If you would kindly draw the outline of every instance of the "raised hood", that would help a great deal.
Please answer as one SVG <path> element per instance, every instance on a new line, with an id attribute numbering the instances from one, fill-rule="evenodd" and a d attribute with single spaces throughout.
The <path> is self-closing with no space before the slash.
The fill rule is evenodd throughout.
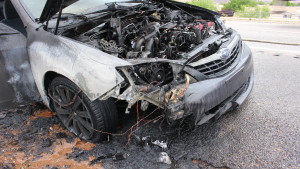
<path id="1" fill-rule="evenodd" d="M 62 9 L 78 1 L 79 0 L 47 0 L 46 4 L 40 17 L 39 21 L 42 23 L 48 20 L 54 15 L 59 12 L 60 8 L 62 8 Z"/>
<path id="2" fill-rule="evenodd" d="M 42 23 L 48 20 L 54 15 L 59 12 L 59 11 L 61 7 L 62 9 L 80 0 L 47 0 L 46 4 L 41 15 L 39 20 Z M 214 15 L 219 15 L 219 14 L 213 11 L 204 8 L 188 5 L 190 4 L 187 4 L 179 2 L 167 0 L 153 0 L 162 3 L 172 4 L 174 5 L 178 5 L 182 7 L 186 7 L 186 8 L 202 10 L 204 12 Z M 123 1 L 135 2 L 135 1 L 139 2 L 143 2 L 145 0 L 125 0 Z"/>

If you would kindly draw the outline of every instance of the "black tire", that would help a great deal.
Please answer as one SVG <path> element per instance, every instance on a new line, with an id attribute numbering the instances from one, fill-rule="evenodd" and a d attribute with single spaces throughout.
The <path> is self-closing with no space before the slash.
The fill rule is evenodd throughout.
<path id="1" fill-rule="evenodd" d="M 51 82 L 48 90 L 48 94 L 51 99 L 51 105 L 57 114 L 63 125 L 70 131 L 80 138 L 90 142 L 97 142 L 101 140 L 107 139 L 107 134 L 102 133 L 97 131 L 111 132 L 115 131 L 118 122 L 117 111 L 113 98 L 106 100 L 101 101 L 97 100 L 92 102 L 80 89 L 79 87 L 69 80 L 63 77 L 56 77 Z"/>

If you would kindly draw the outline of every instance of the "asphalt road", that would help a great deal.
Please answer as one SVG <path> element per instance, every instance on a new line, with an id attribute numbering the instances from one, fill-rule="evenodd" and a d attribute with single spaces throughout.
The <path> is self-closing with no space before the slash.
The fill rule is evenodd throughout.
<path id="1" fill-rule="evenodd" d="M 255 84 L 252 92 L 247 102 L 238 111 L 227 114 L 220 119 L 215 123 L 207 124 L 201 127 L 201 132 L 204 132 L 202 136 L 196 140 L 189 139 L 189 144 L 195 145 L 192 152 L 201 152 L 200 159 L 208 161 L 215 166 L 226 166 L 230 168 L 300 168 L 300 106 L 299 102 L 300 98 L 300 56 L 293 53 L 287 53 L 285 54 L 276 52 L 259 50 L 253 50 L 255 69 Z M 194 143 L 200 143 L 197 147 Z"/>
<path id="2" fill-rule="evenodd" d="M 199 128 L 206 133 L 201 138 L 202 142 L 196 150 L 202 152 L 200 158 L 207 161 L 215 166 L 226 166 L 230 168 L 300 168 L 300 92 L 299 88 L 300 84 L 300 46 L 283 45 L 251 42 L 246 42 L 251 48 L 253 52 L 255 69 L 255 84 L 252 92 L 248 100 L 238 111 L 227 114 L 216 122 Z M 289 43 L 300 43 L 300 24 L 266 23 L 244 22 L 231 21 L 225 24 L 237 30 L 241 35 L 243 39 Z"/>
<path id="3" fill-rule="evenodd" d="M 300 44 L 300 24 L 286 23 L 264 23 L 260 22 L 240 21 L 227 21 L 226 24 L 228 27 L 232 27 L 240 33 L 244 39 L 259 40 L 278 42 L 285 43 L 293 43 Z"/>
<path id="4" fill-rule="evenodd" d="M 300 168 L 300 89 L 300 46 L 281 45 L 273 44 L 246 42 L 251 48 L 253 52 L 255 69 L 255 84 L 252 92 L 246 103 L 237 111 L 229 113 L 224 116 L 215 123 L 208 124 L 199 127 L 200 132 L 204 132 L 202 136 L 196 140 L 188 139 L 190 144 L 195 145 L 192 152 L 201 152 L 200 159 L 207 161 L 215 167 L 226 166 L 230 168 Z M 300 25 L 294 24 L 241 22 L 231 21 L 226 24 L 239 31 L 243 39 L 275 41 L 273 42 L 300 43 Z M 194 143 L 200 143 L 197 147 Z"/>
<path id="5" fill-rule="evenodd" d="M 96 145 L 92 150 L 86 151 L 82 151 L 77 148 L 70 148 L 69 153 L 60 155 L 65 158 L 74 159 L 77 167 L 87 163 L 90 156 L 97 157 L 106 157 L 110 154 L 122 153 L 125 159 L 117 161 L 110 158 L 102 160 L 101 165 L 106 168 L 225 168 L 241 168 L 245 169 L 249 168 L 300 168 L 300 74 L 300 59 L 299 46 L 281 45 L 276 45 L 260 43 L 251 43 L 245 42 L 252 48 L 254 60 L 255 72 L 255 82 L 253 90 L 247 101 L 237 111 L 229 112 L 217 120 L 192 129 L 187 120 L 182 128 L 173 128 L 169 127 L 165 124 L 162 125 L 162 131 L 159 130 L 160 122 L 141 128 L 133 137 L 130 145 L 126 147 L 124 146 L 127 142 L 127 137 L 112 137 L 109 142 L 102 142 Z M 15 131 L 14 127 L 8 127 L 0 142 L 11 137 L 25 145 L 23 150 L 16 150 L 29 152 L 30 157 L 36 151 L 53 151 L 50 149 L 64 149 L 61 146 L 62 139 L 58 138 L 53 138 L 53 144 L 56 148 L 50 147 L 44 150 L 38 146 L 41 142 L 40 138 L 47 137 L 50 121 L 55 125 L 58 121 L 55 116 L 48 119 L 43 119 L 37 118 L 28 126 L 28 131 L 36 130 L 36 134 L 30 136 L 30 132 L 26 133 L 31 139 L 24 139 L 22 135 L 13 135 L 10 130 Z M 11 120 L 13 125 L 17 125 L 21 129 L 24 127 L 14 122 L 17 118 L 22 121 L 22 119 L 28 120 L 31 115 L 26 109 L 27 114 L 9 112 L 6 119 L 0 120 L 0 124 L 4 126 Z M 243 22 L 241 23 L 232 23 L 232 27 L 241 28 L 242 37 L 246 36 L 264 39 L 264 36 L 257 36 L 255 32 L 250 33 L 253 27 L 248 31 L 243 29 L 252 24 Z M 161 152 L 166 152 L 170 157 L 171 165 L 158 162 Z M 166 141 L 169 148 L 163 149 L 150 142 L 156 140 Z M 277 36 L 283 36 L 273 32 L 273 35 L 265 36 L 272 40 L 276 40 Z M 259 24 L 255 29 L 265 29 L 264 24 Z M 52 162 L 48 162 L 48 168 L 57 167 Z M 286 41 L 293 42 L 298 37 L 292 37 Z M 41 158 L 40 153 L 38 153 L 37 159 L 47 159 L 47 157 Z M 142 137 L 149 141 L 138 141 Z M 293 28 L 298 26 L 293 24 L 291 30 L 297 31 Z M 31 147 L 39 147 L 32 150 L 28 149 Z M 65 164 L 64 160 L 56 163 Z M 100 167 L 100 163 L 93 166 Z M 126 130 L 126 125 L 122 127 Z M 20 140 L 25 140 L 24 143 Z"/>

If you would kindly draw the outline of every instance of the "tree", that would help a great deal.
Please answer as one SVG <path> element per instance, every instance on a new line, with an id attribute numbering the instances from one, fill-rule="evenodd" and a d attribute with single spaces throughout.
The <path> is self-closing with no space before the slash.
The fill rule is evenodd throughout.
<path id="1" fill-rule="evenodd" d="M 237 11 L 243 10 L 245 6 L 246 7 L 253 7 L 257 6 L 257 2 L 254 0 L 230 0 L 228 3 L 224 4 L 223 10 L 224 9 L 231 9 L 236 12 Z"/>
<path id="2" fill-rule="evenodd" d="M 186 3 L 193 5 L 208 9 L 214 11 L 218 10 L 217 9 L 217 8 L 216 4 L 212 1 L 214 0 L 193 0 L 189 2 Z"/>

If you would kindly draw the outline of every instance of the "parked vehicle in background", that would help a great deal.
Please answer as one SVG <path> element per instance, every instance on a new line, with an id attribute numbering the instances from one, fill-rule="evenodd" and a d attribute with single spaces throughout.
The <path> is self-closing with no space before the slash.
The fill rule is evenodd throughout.
<path id="1" fill-rule="evenodd" d="M 234 11 L 230 9 L 225 9 L 217 12 L 219 13 L 219 14 L 226 17 L 233 17 L 234 15 Z"/>
<path id="2" fill-rule="evenodd" d="M 286 12 L 284 13 L 283 14 L 283 18 L 292 18 L 292 13 Z"/>

